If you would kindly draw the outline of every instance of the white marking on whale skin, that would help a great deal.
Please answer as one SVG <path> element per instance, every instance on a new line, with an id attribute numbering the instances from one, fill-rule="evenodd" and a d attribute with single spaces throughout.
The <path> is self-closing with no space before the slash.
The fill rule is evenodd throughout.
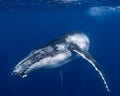
<path id="1" fill-rule="evenodd" d="M 31 52 L 30 53 L 28 56 L 28 58 L 34 54 L 39 53 L 37 52 L 43 53 L 45 52 L 43 51 L 47 50 L 47 52 L 49 52 L 53 51 L 53 48 L 51 46 L 47 46 L 47 47 L 39 49 L 34 50 Z"/>
<path id="2" fill-rule="evenodd" d="M 41 68 L 45 69 L 44 68 L 46 69 L 59 67 L 66 63 L 67 62 L 66 59 L 70 58 L 72 55 L 73 54 L 69 51 L 62 53 L 57 55 L 53 57 L 47 57 L 43 59 L 38 62 L 37 62 L 31 66 L 30 65 L 29 69 L 27 69 L 26 73 L 28 73 L 32 71 L 37 69 Z"/>
<path id="3" fill-rule="evenodd" d="M 65 44 L 56 44 L 57 50 L 61 50 L 61 51 L 65 50 Z"/>

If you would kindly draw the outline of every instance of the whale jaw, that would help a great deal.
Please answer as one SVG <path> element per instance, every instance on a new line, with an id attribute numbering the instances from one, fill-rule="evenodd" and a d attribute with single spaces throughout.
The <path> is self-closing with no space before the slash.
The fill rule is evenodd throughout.
<path id="1" fill-rule="evenodd" d="M 31 72 L 35 70 L 41 70 L 45 69 L 44 70 L 46 69 L 57 68 L 65 64 L 71 60 L 70 57 L 72 56 L 72 52 L 69 50 L 67 50 L 58 54 L 56 54 L 53 56 L 47 56 L 43 58 L 36 62 L 32 63 L 33 58 L 32 60 L 31 58 L 32 56 L 35 57 L 33 53 L 33 56 L 32 53 L 30 58 L 29 56 L 27 57 L 15 66 L 14 71 L 13 69 L 12 75 L 22 77 L 22 78 L 27 77 L 27 75 Z"/>
<path id="2" fill-rule="evenodd" d="M 16 72 L 14 72 L 13 70 L 12 75 L 17 76 L 23 78 L 27 77 L 27 74 L 20 74 Z"/>

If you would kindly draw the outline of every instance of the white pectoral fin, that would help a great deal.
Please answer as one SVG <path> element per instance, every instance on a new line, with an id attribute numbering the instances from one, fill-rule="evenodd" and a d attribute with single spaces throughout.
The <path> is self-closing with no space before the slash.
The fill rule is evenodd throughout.
<path id="1" fill-rule="evenodd" d="M 93 57 L 90 55 L 91 54 L 86 51 L 82 50 L 78 49 L 80 50 L 76 49 L 78 50 L 75 49 L 73 50 L 71 51 L 73 51 L 80 55 L 81 56 L 86 60 L 94 67 L 97 72 L 98 70 L 98 72 L 102 79 L 108 92 L 110 92 L 109 88 L 106 81 L 104 76 L 100 68 Z"/>

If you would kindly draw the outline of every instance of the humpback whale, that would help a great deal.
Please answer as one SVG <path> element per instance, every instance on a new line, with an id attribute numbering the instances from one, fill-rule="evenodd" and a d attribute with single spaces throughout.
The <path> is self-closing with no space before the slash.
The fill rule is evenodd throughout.
<path id="1" fill-rule="evenodd" d="M 89 50 L 90 42 L 89 38 L 88 37 L 85 33 L 79 32 L 72 32 L 74 33 L 69 33 L 61 36 L 52 41 L 41 47 L 34 50 L 26 57 L 16 65 L 12 73 L 12 75 L 19 76 L 23 78 L 27 76 L 28 74 L 29 73 L 35 70 L 43 70 L 53 68 L 58 68 L 63 65 L 67 63 L 72 60 L 73 53 L 76 53 L 76 56 L 80 55 L 82 57 L 90 63 L 95 69 L 99 74 L 104 83 L 106 88 L 109 93 L 110 91 L 108 85 L 105 79 L 105 77 L 99 66 L 96 61 L 91 55 L 88 51 Z"/>

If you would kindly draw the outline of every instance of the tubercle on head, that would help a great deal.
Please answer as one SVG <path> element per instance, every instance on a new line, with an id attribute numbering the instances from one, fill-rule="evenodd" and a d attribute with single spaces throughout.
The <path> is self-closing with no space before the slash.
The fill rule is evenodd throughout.
<path id="1" fill-rule="evenodd" d="M 27 77 L 27 74 L 22 74 L 21 72 L 21 74 L 13 71 L 12 74 L 12 75 L 17 76 L 23 78 Z"/>
<path id="2" fill-rule="evenodd" d="M 12 75 L 17 76 L 23 78 L 27 76 L 27 75 L 26 71 L 27 73 L 26 69 L 27 70 L 24 66 L 18 65 L 20 66 L 17 65 L 14 69 L 12 73 Z"/>

